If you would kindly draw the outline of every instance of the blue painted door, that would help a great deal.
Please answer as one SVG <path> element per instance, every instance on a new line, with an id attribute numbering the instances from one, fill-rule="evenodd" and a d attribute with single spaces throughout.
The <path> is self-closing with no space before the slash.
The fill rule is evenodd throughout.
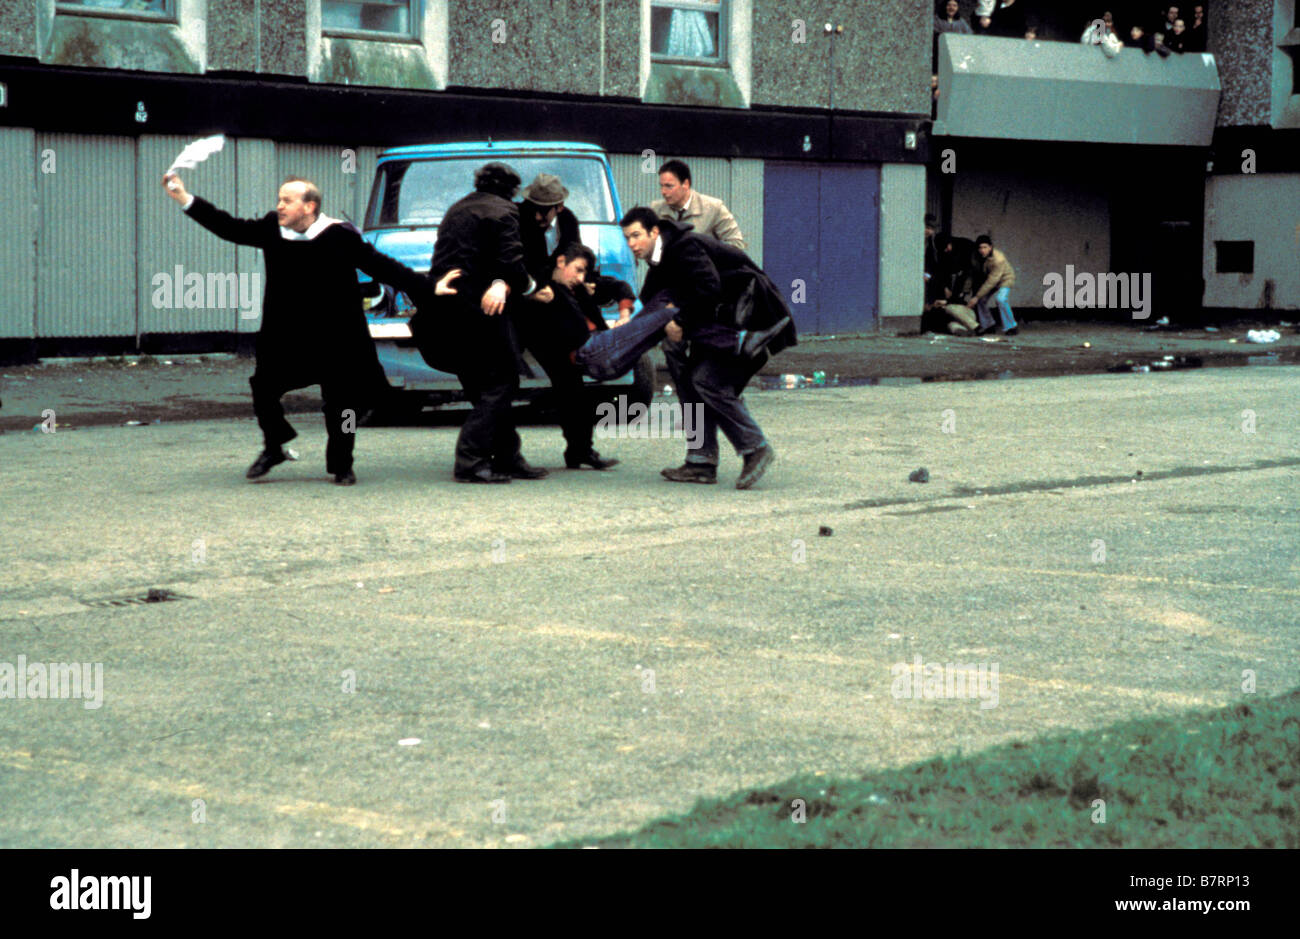
<path id="1" fill-rule="evenodd" d="M 801 333 L 826 334 L 872 330 L 878 317 L 879 167 L 870 165 L 845 166 L 767 163 L 764 174 L 764 268 L 786 295 Z"/>

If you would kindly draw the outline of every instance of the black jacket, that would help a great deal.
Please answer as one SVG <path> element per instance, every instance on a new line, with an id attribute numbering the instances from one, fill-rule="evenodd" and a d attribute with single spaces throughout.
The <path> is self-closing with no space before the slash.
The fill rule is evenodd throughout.
<path id="1" fill-rule="evenodd" d="M 310 240 L 288 240 L 283 237 L 274 211 L 258 219 L 237 219 L 197 196 L 187 211 L 191 218 L 222 239 L 262 249 L 266 273 L 261 327 L 256 340 L 257 370 L 288 389 L 324 381 L 344 382 L 370 389 L 379 365 L 363 309 L 356 273 L 358 267 L 376 280 L 406 292 L 416 304 L 427 303 L 433 294 L 426 278 L 374 249 L 349 222 L 331 224 Z"/>
<path id="2" fill-rule="evenodd" d="M 517 204 L 499 196 L 484 192 L 473 192 L 450 206 L 439 226 L 428 277 L 433 284 L 451 269 L 459 268 L 466 272 L 452 284 L 458 291 L 451 306 L 463 312 L 478 310 L 482 293 L 496 280 L 501 279 L 509 286 L 512 297 L 519 297 L 530 291 L 530 275 L 525 265 Z"/>
<path id="3" fill-rule="evenodd" d="M 690 224 L 661 217 L 658 224 L 663 245 L 659 263 L 650 267 L 640 295 L 643 303 L 665 290 L 672 294 L 681 311 L 674 319 L 684 330 L 688 338 L 706 328 L 737 327 L 732 318 L 734 304 L 752 281 L 756 284 L 754 316 L 743 328 L 756 331 L 772 327 L 789 312 L 779 291 L 762 270 L 744 251 L 711 238 L 694 233 Z M 767 345 L 767 352 L 774 354 L 798 341 L 792 319 L 790 326 Z"/>
<path id="4" fill-rule="evenodd" d="M 982 282 L 984 277 L 983 262 L 979 255 L 974 242 L 967 238 L 953 237 L 948 240 L 952 250 L 940 253 L 941 269 L 940 282 L 941 286 L 951 289 L 951 302 L 964 302 Z"/>
<path id="5" fill-rule="evenodd" d="M 554 267 L 554 263 L 559 251 L 570 243 L 581 241 L 580 226 L 576 216 L 567 207 L 558 213 L 555 223 L 559 236 L 556 249 L 550 252 L 546 251 L 545 230 L 536 225 L 534 220 L 520 217 L 521 233 L 525 264 L 530 274 L 539 285 L 544 285 L 550 282 Z"/>

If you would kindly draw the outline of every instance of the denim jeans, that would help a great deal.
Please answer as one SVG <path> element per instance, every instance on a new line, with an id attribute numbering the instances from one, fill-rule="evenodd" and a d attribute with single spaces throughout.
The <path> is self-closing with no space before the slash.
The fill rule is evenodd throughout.
<path id="1" fill-rule="evenodd" d="M 976 304 L 980 327 L 992 327 L 993 319 L 989 309 L 989 300 L 992 299 L 995 303 L 998 310 L 1001 327 L 1004 332 L 1017 326 L 1009 300 L 1009 287 L 1000 287 L 990 296 L 982 299 Z"/>
<path id="2" fill-rule="evenodd" d="M 702 404 L 703 432 L 697 436 L 698 446 L 693 448 L 689 440 L 685 463 L 715 466 L 719 463 L 718 430 L 722 431 L 739 455 L 745 456 L 767 444 L 763 432 L 749 412 L 740 394 L 752 374 L 753 364 L 740 359 L 718 354 L 691 355 L 687 343 L 676 343 L 666 340 L 662 347 L 683 409 Z"/>
<path id="3" fill-rule="evenodd" d="M 668 306 L 669 295 L 661 293 L 650 300 L 637 315 L 628 322 L 616 328 L 594 333 L 585 344 L 578 349 L 575 356 L 575 363 L 594 379 L 608 381 L 623 375 L 634 366 L 637 360 L 661 338 L 665 328 L 678 311 Z"/>

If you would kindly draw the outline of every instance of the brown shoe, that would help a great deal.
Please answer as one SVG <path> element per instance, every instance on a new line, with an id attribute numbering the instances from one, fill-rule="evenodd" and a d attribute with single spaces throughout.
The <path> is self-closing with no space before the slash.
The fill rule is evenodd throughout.
<path id="1" fill-rule="evenodd" d="M 666 468 L 661 471 L 661 475 L 668 480 L 674 482 L 686 482 L 708 484 L 713 484 L 717 482 L 716 466 L 705 464 L 686 463 L 679 467 Z"/>
<path id="2" fill-rule="evenodd" d="M 760 479 L 774 460 L 774 450 L 770 444 L 766 444 L 757 450 L 745 456 L 742 471 L 736 482 L 736 489 L 749 489 Z"/>

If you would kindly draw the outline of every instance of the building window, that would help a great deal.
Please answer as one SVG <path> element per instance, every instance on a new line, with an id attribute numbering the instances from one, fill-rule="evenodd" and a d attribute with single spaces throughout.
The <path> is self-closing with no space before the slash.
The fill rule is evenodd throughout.
<path id="1" fill-rule="evenodd" d="M 176 21 L 176 0 L 58 0 L 58 12 L 94 15 L 123 16 Z"/>
<path id="2" fill-rule="evenodd" d="M 651 15 L 651 53 L 654 61 L 669 61 L 711 65 L 726 65 L 726 0 L 652 0 Z"/>
<path id="3" fill-rule="evenodd" d="M 321 20 L 322 32 L 335 35 L 353 35 L 369 38 L 380 38 L 418 39 L 418 24 L 421 18 L 421 0 L 321 0 Z"/>
<path id="4" fill-rule="evenodd" d="M 1254 273 L 1254 249 L 1255 245 L 1253 241 L 1216 241 L 1216 273 Z"/>

